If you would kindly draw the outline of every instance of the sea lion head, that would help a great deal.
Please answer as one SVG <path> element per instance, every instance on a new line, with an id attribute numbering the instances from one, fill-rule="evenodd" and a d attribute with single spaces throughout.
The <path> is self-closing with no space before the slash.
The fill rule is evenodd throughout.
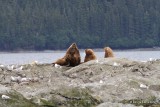
<path id="1" fill-rule="evenodd" d="M 77 45 L 75 44 L 77 43 L 72 43 L 72 44 L 69 48 L 69 52 L 71 55 L 75 54 L 75 53 L 78 49 Z"/>
<path id="2" fill-rule="evenodd" d="M 85 51 L 86 55 L 93 55 L 94 53 L 92 49 L 86 49 Z"/>
<path id="3" fill-rule="evenodd" d="M 112 49 L 109 47 L 105 47 L 104 49 L 105 53 L 105 57 L 114 57 L 114 55 Z"/>

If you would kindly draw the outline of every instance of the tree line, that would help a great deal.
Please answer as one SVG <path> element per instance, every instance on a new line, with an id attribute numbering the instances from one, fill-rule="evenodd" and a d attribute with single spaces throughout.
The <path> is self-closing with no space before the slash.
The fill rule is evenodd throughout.
<path id="1" fill-rule="evenodd" d="M 123 49 L 130 48 L 140 48 L 153 47 L 160 46 L 160 0 L 0 0 L 0 50 L 35 50 L 58 49 L 66 49 L 72 42 L 76 42 L 79 48 L 100 48 L 105 46 L 109 46 L 113 48 Z"/>

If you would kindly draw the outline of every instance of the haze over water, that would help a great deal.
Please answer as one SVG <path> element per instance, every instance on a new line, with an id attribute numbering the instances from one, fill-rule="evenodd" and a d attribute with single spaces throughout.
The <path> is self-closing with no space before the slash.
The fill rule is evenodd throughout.
<path id="1" fill-rule="evenodd" d="M 25 64 L 32 63 L 34 61 L 38 61 L 40 63 L 51 63 L 55 61 L 55 60 L 64 56 L 65 55 L 65 51 L 42 51 L 38 52 L 28 52 L 12 53 L 4 52 L 6 53 L 0 53 L 0 64 L 8 65 L 9 64 Z M 127 58 L 132 60 L 136 60 L 145 61 L 150 60 L 150 58 L 155 59 L 160 59 L 160 51 L 129 51 L 126 50 L 122 51 L 114 51 L 116 57 L 121 58 Z M 98 58 L 103 58 L 104 56 L 104 52 L 102 51 L 96 51 L 95 53 Z M 81 60 L 83 63 L 85 55 L 84 51 L 80 51 L 81 56 Z"/>

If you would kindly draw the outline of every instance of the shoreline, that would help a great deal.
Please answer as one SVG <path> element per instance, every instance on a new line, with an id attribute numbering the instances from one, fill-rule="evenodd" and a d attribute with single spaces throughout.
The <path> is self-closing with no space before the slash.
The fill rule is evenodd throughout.
<path id="1" fill-rule="evenodd" d="M 58 59 L 59 58 L 63 57 L 66 51 L 64 50 L 59 50 L 55 51 L 49 50 L 45 50 L 47 51 L 32 51 L 10 52 L 0 52 L 0 64 L 8 65 L 15 64 L 26 64 L 30 63 L 34 61 L 37 61 L 41 63 L 50 63 Z M 132 49 L 128 50 L 113 50 L 116 58 L 125 58 L 137 61 L 146 61 L 154 59 L 160 59 L 160 50 L 154 49 L 155 50 L 151 49 Z M 103 58 L 104 55 L 104 51 L 101 49 L 94 49 L 96 55 L 98 59 Z M 85 55 L 85 54 L 84 50 L 80 49 L 80 51 L 82 62 L 83 62 Z"/>
<path id="2" fill-rule="evenodd" d="M 61 49 L 63 50 L 40 50 L 42 51 L 34 50 L 27 50 L 13 51 L 0 51 L 0 54 L 11 53 L 37 53 L 41 52 L 46 53 L 51 53 L 56 52 L 54 53 L 61 52 L 66 52 L 66 49 Z M 160 51 L 160 47 L 157 47 L 153 48 L 142 48 L 128 49 L 112 49 L 116 52 L 123 51 Z M 91 48 L 96 52 L 99 52 L 97 51 L 102 52 L 104 51 L 103 48 Z M 79 49 L 79 51 L 83 51 L 86 49 Z"/>

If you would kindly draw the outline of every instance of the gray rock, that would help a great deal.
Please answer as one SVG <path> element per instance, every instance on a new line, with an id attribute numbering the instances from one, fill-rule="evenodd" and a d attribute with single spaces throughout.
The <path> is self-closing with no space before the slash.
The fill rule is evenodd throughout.
<path id="1" fill-rule="evenodd" d="M 138 107 L 134 105 L 129 104 L 115 103 L 107 102 L 105 103 L 103 103 L 97 106 L 98 107 Z M 142 106 L 137 106 L 139 107 L 144 107 Z"/>
<path id="2" fill-rule="evenodd" d="M 6 87 L 5 86 L 0 84 L 0 93 L 1 95 L 4 94 L 8 93 L 11 89 L 12 88 Z"/>
<path id="3" fill-rule="evenodd" d="M 82 107 L 88 105 L 88 107 L 92 106 L 105 107 L 129 107 L 150 105 L 157 105 L 156 101 L 159 102 L 160 90 L 160 60 L 150 61 L 146 62 L 134 61 L 126 59 L 116 58 L 103 58 L 105 59 L 100 59 L 87 62 L 75 67 L 55 67 L 50 64 L 45 64 L 23 65 L 23 70 L 18 73 L 16 71 L 10 72 L 6 72 L 5 79 L 1 79 L 0 84 L 4 87 L 11 89 L 16 90 L 16 92 L 22 94 L 24 98 L 28 99 L 37 104 L 38 105 L 43 105 L 64 107 L 76 106 Z M 25 74 L 25 78 L 30 78 L 36 81 L 27 81 L 27 83 L 22 83 L 12 82 L 12 81 L 8 84 L 4 84 L 12 75 L 13 77 L 22 76 L 19 74 Z M 0 76 L 1 77 L 5 74 L 1 73 Z"/>

